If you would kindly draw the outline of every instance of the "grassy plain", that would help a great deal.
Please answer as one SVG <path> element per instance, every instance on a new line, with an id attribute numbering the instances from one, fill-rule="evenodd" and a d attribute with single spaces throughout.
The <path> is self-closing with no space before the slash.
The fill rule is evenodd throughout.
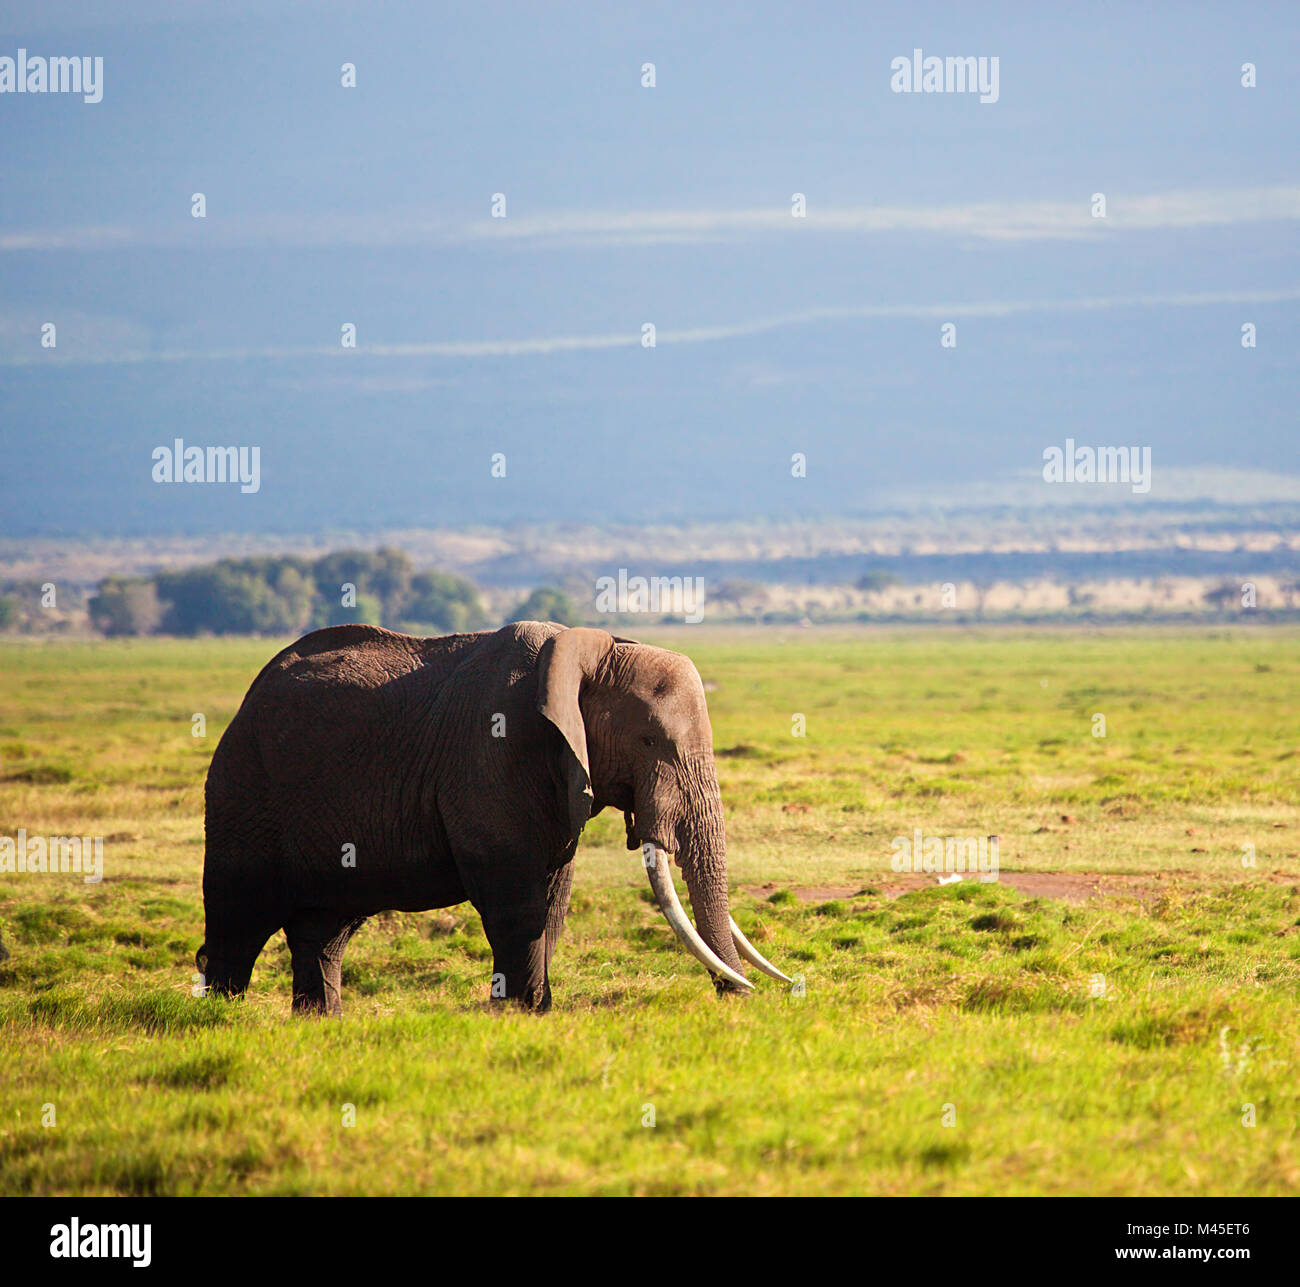
<path id="1" fill-rule="evenodd" d="M 636 857 L 623 851 L 621 818 L 601 814 L 583 838 L 570 923 L 551 974 L 557 1008 L 545 1019 L 487 1011 L 490 953 L 473 908 L 374 918 L 348 950 L 342 1023 L 290 1019 L 288 954 L 279 935 L 262 955 L 247 1000 L 233 1005 L 191 995 L 193 953 L 201 938 L 202 782 L 212 747 L 275 643 L 250 639 L 0 645 L 0 835 L 103 835 L 106 876 L 0 875 L 0 930 L 12 956 L 0 968 L 0 1194 L 375 1193 L 1288 1193 L 1300 1186 L 1300 632 L 1293 630 L 680 630 L 654 638 L 694 657 L 708 685 L 729 835 L 734 915 L 764 952 L 802 982 L 801 996 L 761 977 L 754 997 L 720 1002 L 652 906 Z M 926 835 L 999 836 L 1003 882 L 903 880 L 890 870 L 891 839 L 920 827 Z M 1027 896 L 1008 881 L 1022 872 L 1055 874 L 1068 897 Z"/>

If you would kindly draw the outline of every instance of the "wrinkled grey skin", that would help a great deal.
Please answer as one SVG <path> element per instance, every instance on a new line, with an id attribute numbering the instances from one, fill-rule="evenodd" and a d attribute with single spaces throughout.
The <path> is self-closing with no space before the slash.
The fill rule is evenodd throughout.
<path id="1" fill-rule="evenodd" d="M 575 847 L 587 818 L 606 806 L 625 811 L 629 850 L 649 842 L 679 856 L 700 936 L 724 962 L 743 974 L 730 933 L 723 819 L 703 685 L 693 664 L 683 655 L 615 638 L 603 631 L 524 621 L 492 632 L 423 639 L 356 624 L 312 632 L 271 660 L 255 680 L 214 754 L 206 783 L 205 942 L 195 959 L 212 991 L 229 996 L 245 990 L 256 958 L 271 935 L 283 927 L 292 953 L 294 1010 L 339 1014 L 342 950 L 366 917 L 383 910 L 425 910 L 470 901 L 480 913 L 494 956 L 495 992 L 532 1011 L 551 1008 L 548 967 L 567 912 Z M 355 865 L 345 865 L 345 846 L 354 846 Z"/>

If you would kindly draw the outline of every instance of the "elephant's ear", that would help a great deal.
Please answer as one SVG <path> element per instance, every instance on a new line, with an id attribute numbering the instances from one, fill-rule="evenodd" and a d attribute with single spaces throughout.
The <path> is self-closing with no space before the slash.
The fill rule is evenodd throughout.
<path id="1" fill-rule="evenodd" d="M 578 627 L 562 631 L 544 642 L 538 656 L 539 679 L 538 710 L 562 733 L 566 746 L 558 777 L 564 788 L 572 840 L 576 839 L 590 816 L 593 801 L 586 733 L 579 701 L 582 684 L 594 678 L 598 669 L 614 647 L 613 636 L 602 630 Z"/>

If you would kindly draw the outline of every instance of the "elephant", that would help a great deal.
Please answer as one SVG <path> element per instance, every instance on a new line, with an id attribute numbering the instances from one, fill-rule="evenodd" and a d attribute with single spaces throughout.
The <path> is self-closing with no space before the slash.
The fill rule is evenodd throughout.
<path id="1" fill-rule="evenodd" d="M 366 918 L 385 910 L 419 911 L 470 902 L 479 913 L 494 957 L 491 997 L 539 1014 L 551 1009 L 549 966 L 568 911 L 576 846 L 588 818 L 608 807 L 624 812 L 628 850 L 639 850 L 654 896 L 674 932 L 709 971 L 720 993 L 751 991 L 741 961 L 789 983 L 748 941 L 729 914 L 724 822 L 703 683 L 688 657 L 590 628 L 526 621 L 493 630 L 424 638 L 357 623 L 313 631 L 279 653 L 259 672 L 214 752 L 205 787 L 204 942 L 194 958 L 209 991 L 222 996 L 241 995 L 267 939 L 283 927 L 290 950 L 294 1012 L 339 1016 L 342 953 Z M 684 871 L 696 922 L 693 926 L 677 898 L 669 866 L 670 852 Z"/>

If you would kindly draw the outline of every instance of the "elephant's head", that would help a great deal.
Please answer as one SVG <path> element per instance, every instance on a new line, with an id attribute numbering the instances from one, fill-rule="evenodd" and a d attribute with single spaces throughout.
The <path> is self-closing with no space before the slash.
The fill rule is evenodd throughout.
<path id="1" fill-rule="evenodd" d="M 573 838 L 593 811 L 608 805 L 625 811 L 629 849 L 639 849 L 661 909 L 687 948 L 711 970 L 721 990 L 748 990 L 752 987 L 743 976 L 741 958 L 774 977 L 789 981 L 751 946 L 729 915 L 725 831 L 703 683 L 693 663 L 681 654 L 616 638 L 601 629 L 573 628 L 550 637 L 539 653 L 539 709 L 563 734 L 561 779 Z M 669 870 L 668 853 L 676 854 L 687 883 L 696 920 L 693 927 L 678 902 Z"/>

